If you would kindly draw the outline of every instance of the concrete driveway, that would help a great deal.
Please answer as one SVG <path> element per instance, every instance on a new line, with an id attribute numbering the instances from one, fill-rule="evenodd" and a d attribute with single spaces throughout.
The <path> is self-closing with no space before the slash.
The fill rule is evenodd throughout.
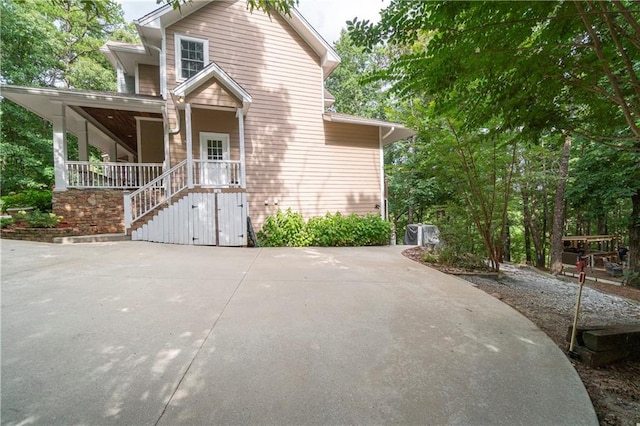
<path id="1" fill-rule="evenodd" d="M 587 393 L 569 361 L 547 336 L 516 311 L 462 281 L 422 266 L 400 255 L 401 247 L 302 249 L 245 249 L 177 246 L 135 242 L 58 245 L 2 240 L 2 343 L 1 410 L 2 424 L 124 424 L 128 425 L 221 424 L 547 424 L 598 424 Z"/>

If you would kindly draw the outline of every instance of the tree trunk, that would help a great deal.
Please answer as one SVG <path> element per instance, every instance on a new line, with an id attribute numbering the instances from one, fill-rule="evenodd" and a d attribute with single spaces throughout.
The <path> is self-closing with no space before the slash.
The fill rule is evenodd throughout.
<path id="1" fill-rule="evenodd" d="M 510 228 L 510 224 L 508 220 L 507 220 L 505 228 L 504 242 L 502 254 L 503 254 L 503 260 L 507 262 L 511 262 L 511 247 Z"/>
<path id="2" fill-rule="evenodd" d="M 632 196 L 632 211 L 629 223 L 629 251 L 627 255 L 629 264 L 629 272 L 632 274 L 626 284 L 635 287 L 640 287 L 640 189 L 638 189 L 635 195 Z"/>
<path id="3" fill-rule="evenodd" d="M 553 224 L 551 239 L 551 254 L 550 269 L 552 274 L 557 275 L 562 271 L 562 259 L 563 245 L 562 241 L 564 226 L 564 196 L 568 173 L 571 143 L 571 137 L 566 134 L 562 152 L 559 174 L 558 184 L 554 201 Z"/>
<path id="4" fill-rule="evenodd" d="M 529 199 L 524 190 L 522 190 L 523 201 L 524 227 L 525 252 L 526 262 L 527 266 L 532 264 L 531 248 L 531 231 L 530 227 L 531 219 L 531 214 L 529 204 Z"/>

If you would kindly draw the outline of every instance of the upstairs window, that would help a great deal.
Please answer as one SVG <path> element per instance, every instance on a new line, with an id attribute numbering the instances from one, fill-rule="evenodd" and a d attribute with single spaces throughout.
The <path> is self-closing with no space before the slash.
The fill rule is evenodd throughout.
<path id="1" fill-rule="evenodd" d="M 208 40 L 189 37 L 181 35 L 176 35 L 176 70 L 177 80 L 185 80 L 193 76 L 205 67 L 208 63 Z"/>

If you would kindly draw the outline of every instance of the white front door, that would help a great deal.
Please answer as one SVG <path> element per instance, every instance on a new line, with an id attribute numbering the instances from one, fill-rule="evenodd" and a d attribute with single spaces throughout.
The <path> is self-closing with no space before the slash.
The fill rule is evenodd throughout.
<path id="1" fill-rule="evenodd" d="M 200 134 L 200 159 L 202 159 L 200 173 L 200 181 L 203 186 L 217 186 L 229 184 L 230 179 L 229 176 L 230 166 L 228 162 L 229 158 L 229 134 L 202 132 Z"/>

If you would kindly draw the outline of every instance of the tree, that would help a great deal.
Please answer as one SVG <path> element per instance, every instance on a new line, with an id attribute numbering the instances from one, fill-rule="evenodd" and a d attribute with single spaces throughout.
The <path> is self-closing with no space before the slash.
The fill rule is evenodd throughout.
<path id="1" fill-rule="evenodd" d="M 62 85 L 76 88 L 106 90 L 115 89 L 115 73 L 102 54 L 98 50 L 113 31 L 123 27 L 122 10 L 116 2 L 100 1 L 100 14 L 86 12 L 82 1 L 25 2 L 21 1 L 10 2 L 2 0 L 0 4 L 2 18 L 0 36 L 2 55 L 1 79 L 3 83 L 32 86 L 43 86 Z M 0 185 L 3 194 L 30 188 L 49 188 L 53 183 L 52 129 L 48 122 L 7 100 L 3 100 L 0 127 Z"/>
<path id="2" fill-rule="evenodd" d="M 268 14 L 275 12 L 282 12 L 280 13 L 290 14 L 291 9 L 298 4 L 298 0 L 247 0 L 247 8 L 251 11 L 257 10 L 262 10 Z M 158 4 L 163 3 L 172 5 L 174 9 L 179 9 L 184 4 L 190 3 L 194 0 L 156 0 Z M 87 2 L 92 4 L 99 3 L 100 0 L 86 0 Z M 92 5 L 88 7 L 96 7 Z"/>
<path id="3" fill-rule="evenodd" d="M 365 52 L 363 48 L 355 45 L 346 31 L 342 30 L 339 38 L 334 44 L 334 48 L 341 58 L 341 64 L 330 76 L 326 82 L 326 87 L 336 98 L 333 108 L 336 112 L 358 115 L 371 118 L 386 119 L 386 110 L 389 99 L 381 81 L 367 81 L 366 76 L 377 69 L 387 60 L 385 51 L 380 48 L 372 52 Z"/>
<path id="4" fill-rule="evenodd" d="M 394 91 L 404 97 L 431 96 L 437 113 L 444 115 L 456 110 L 461 130 L 475 131 L 493 120 L 499 120 L 503 132 L 520 131 L 532 139 L 546 133 L 581 135 L 600 144 L 640 153 L 640 133 L 637 128 L 640 116 L 640 105 L 637 101 L 640 90 L 637 65 L 640 53 L 640 5 L 630 1 L 594 2 L 589 1 L 555 2 L 409 2 L 393 0 L 376 25 L 355 19 L 350 24 L 350 33 L 356 42 L 370 49 L 382 42 L 403 48 L 404 52 L 376 75 L 391 83 Z M 554 205 L 555 218 L 562 218 L 561 210 L 564 202 Z M 640 226 L 628 230 L 640 240 Z M 558 265 L 556 246 L 552 264 Z M 562 192 L 556 194 L 556 200 L 563 200 Z"/>

